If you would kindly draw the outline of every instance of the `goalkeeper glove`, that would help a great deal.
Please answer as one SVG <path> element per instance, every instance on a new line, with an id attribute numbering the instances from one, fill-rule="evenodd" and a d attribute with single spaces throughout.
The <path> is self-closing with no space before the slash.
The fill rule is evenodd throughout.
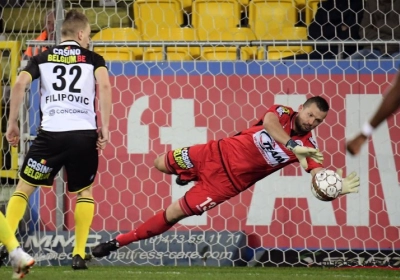
<path id="1" fill-rule="evenodd" d="M 299 161 L 301 166 L 305 169 L 309 168 L 308 167 L 307 159 L 305 158 L 309 157 L 318 163 L 322 163 L 323 159 L 323 154 L 316 149 L 315 149 L 307 147 L 301 146 L 294 141 L 294 140 L 290 139 L 286 144 L 286 148 L 293 152 Z"/>
<path id="2" fill-rule="evenodd" d="M 350 174 L 345 178 L 342 177 L 342 176 L 343 170 L 341 169 L 337 169 L 336 173 L 342 178 L 342 189 L 341 194 L 356 193 L 358 193 L 359 189 L 360 182 L 360 178 L 357 176 L 356 172 L 353 172 Z"/>

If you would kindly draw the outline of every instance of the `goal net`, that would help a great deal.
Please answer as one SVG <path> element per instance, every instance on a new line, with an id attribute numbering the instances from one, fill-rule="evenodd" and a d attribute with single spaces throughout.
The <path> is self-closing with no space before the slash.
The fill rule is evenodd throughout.
<path id="1" fill-rule="evenodd" d="M 290 166 L 258 182 L 248 190 L 202 215 L 184 219 L 166 233 L 131 245 L 92 263 L 104 265 L 191 265 L 222 266 L 299 266 L 322 265 L 381 265 L 400 266 L 400 204 L 396 201 L 400 197 L 399 180 L 400 118 L 398 114 L 381 125 L 358 157 L 351 157 L 345 150 L 345 140 L 354 135 L 374 111 L 399 67 L 395 52 L 388 53 L 396 45 L 384 38 L 385 52 L 376 54 L 375 59 L 348 57 L 367 45 L 349 43 L 359 40 L 363 9 L 362 1 L 353 1 L 346 7 L 327 5 L 333 1 L 207 0 L 183 1 L 163 0 L 109 1 L 5 1 L 2 8 L 3 35 L 6 40 L 21 42 L 20 49 L 12 51 L 1 43 L 3 88 L 2 135 L 4 140 L 9 103 L 9 87 L 12 83 L 11 59 L 18 59 L 27 48 L 26 41 L 34 39 L 44 30 L 46 16 L 51 9 L 79 9 L 87 15 L 91 23 L 94 50 L 103 55 L 107 61 L 112 85 L 111 142 L 101 154 L 99 170 L 94 186 L 96 210 L 87 245 L 87 253 L 95 245 L 135 228 L 182 196 L 193 184 L 184 187 L 176 185 L 174 176 L 163 175 L 153 167 L 154 158 L 170 150 L 231 136 L 255 123 L 272 104 L 283 104 L 296 109 L 310 96 L 321 95 L 329 100 L 331 109 L 326 120 L 315 132 L 315 138 L 325 157 L 324 165 L 330 169 L 343 168 L 345 176 L 355 170 L 361 178 L 360 193 L 343 196 L 331 202 L 322 202 L 313 197 L 310 187 L 311 177 L 297 165 Z M 74 243 L 74 208 L 76 196 L 65 192 L 66 176 L 62 171 L 51 189 L 43 188 L 35 192 L 30 199 L 29 208 L 17 233 L 23 245 L 42 265 L 70 265 Z M 3 210 L 16 184 L 18 167 L 39 125 L 39 84 L 36 80 L 29 91 L 21 118 L 24 140 L 16 151 L 2 141 L 2 176 L 1 201 Z M 321 24 L 322 11 L 329 15 L 331 23 Z M 310 35 L 315 28 L 322 34 L 311 40 Z M 333 35 L 326 31 L 328 24 L 338 32 Z M 367 40 L 370 47 L 375 42 Z"/>

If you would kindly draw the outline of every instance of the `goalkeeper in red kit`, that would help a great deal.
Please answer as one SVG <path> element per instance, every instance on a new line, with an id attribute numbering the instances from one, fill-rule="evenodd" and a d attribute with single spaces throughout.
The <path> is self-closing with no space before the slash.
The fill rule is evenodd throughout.
<path id="1" fill-rule="evenodd" d="M 299 162 L 303 168 L 313 176 L 322 169 L 323 156 L 312 136 L 311 131 L 324 121 L 329 111 L 329 106 L 326 100 L 321 97 L 317 96 L 308 99 L 305 103 L 299 106 L 298 113 L 289 107 L 281 105 L 275 105 L 268 109 L 264 116 L 253 126 L 231 137 L 210 141 L 206 144 L 197 145 L 173 150 L 155 159 L 155 167 L 163 173 L 178 175 L 177 183 L 182 185 L 192 181 L 196 181 L 195 185 L 187 191 L 183 197 L 169 205 L 166 210 L 158 213 L 135 229 L 127 233 L 118 235 L 115 239 L 98 245 L 92 249 L 93 257 L 102 257 L 107 256 L 114 251 L 133 242 L 149 238 L 163 233 L 183 218 L 194 215 L 199 215 L 246 190 L 258 181 L 292 163 Z M 347 178 L 343 178 L 342 194 L 358 192 L 359 182 L 358 176 L 353 172 Z M 337 172 L 341 175 L 341 169 Z"/>

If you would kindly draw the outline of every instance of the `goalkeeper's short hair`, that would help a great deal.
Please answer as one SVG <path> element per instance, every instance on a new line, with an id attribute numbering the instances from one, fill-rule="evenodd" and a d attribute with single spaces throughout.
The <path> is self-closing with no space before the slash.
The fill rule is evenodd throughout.
<path id="1" fill-rule="evenodd" d="M 316 104 L 316 105 L 320 111 L 324 112 L 328 112 L 330 108 L 330 107 L 327 101 L 323 97 L 319 96 L 315 96 L 308 99 L 307 100 L 303 105 L 303 107 L 307 107 L 311 105 L 312 104 Z"/>

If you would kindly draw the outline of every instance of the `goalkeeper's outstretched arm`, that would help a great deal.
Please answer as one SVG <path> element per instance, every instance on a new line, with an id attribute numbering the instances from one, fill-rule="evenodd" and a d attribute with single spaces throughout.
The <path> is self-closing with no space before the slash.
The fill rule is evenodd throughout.
<path id="1" fill-rule="evenodd" d="M 376 112 L 371 119 L 364 124 L 361 131 L 357 136 L 347 143 L 347 149 L 351 154 L 356 155 L 360 152 L 362 146 L 366 141 L 372 134 L 375 128 L 377 128 L 385 119 L 389 118 L 392 114 L 396 112 L 400 106 L 400 70 L 394 79 L 392 84 L 387 91 L 385 96 Z"/>

